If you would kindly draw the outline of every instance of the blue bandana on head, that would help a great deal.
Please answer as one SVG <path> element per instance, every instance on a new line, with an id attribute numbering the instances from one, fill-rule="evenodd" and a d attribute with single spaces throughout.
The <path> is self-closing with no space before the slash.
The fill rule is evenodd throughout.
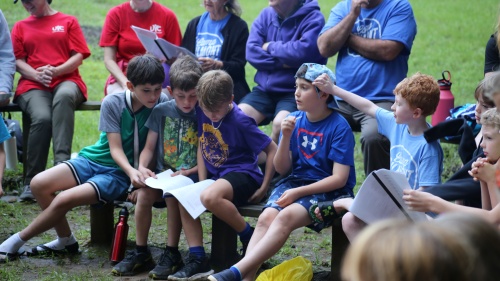
<path id="1" fill-rule="evenodd" d="M 330 77 L 331 80 L 335 85 L 336 81 L 336 77 L 334 73 L 327 67 L 325 65 L 313 63 L 303 63 L 297 72 L 295 76 L 295 78 L 301 78 L 306 80 L 310 82 L 313 82 L 316 78 L 325 73 L 326 74 Z M 333 98 L 332 102 L 328 103 L 328 107 L 333 108 L 339 108 L 338 104 L 335 98 Z M 298 74 L 299 72 L 303 73 L 303 68 L 307 68 L 306 72 L 305 73 L 300 75 Z M 316 86 L 316 91 L 317 91 L 319 95 L 319 90 Z"/>

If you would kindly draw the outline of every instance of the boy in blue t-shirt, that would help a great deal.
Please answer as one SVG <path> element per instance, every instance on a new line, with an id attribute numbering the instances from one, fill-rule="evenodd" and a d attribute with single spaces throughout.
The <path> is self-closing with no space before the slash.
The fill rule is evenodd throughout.
<path id="1" fill-rule="evenodd" d="M 31 182 L 31 189 L 38 203 L 43 210 L 40 215 L 25 228 L 11 236 L 0 245 L 0 262 L 12 261 L 22 254 L 19 250 L 29 239 L 46 231 L 51 228 L 55 228 L 57 239 L 45 244 L 34 247 L 27 255 L 58 254 L 73 254 L 79 252 L 79 245 L 72 233 L 65 216 L 68 211 L 78 206 L 112 202 L 116 199 L 126 194 L 131 183 L 135 186 L 142 184 L 142 173 L 133 167 L 134 163 L 134 126 L 136 120 L 138 129 L 139 149 L 143 149 L 146 139 L 148 130 L 145 124 L 154 106 L 159 102 L 167 101 L 167 97 L 161 93 L 161 86 L 165 76 L 161 62 L 149 54 L 132 58 L 127 69 L 127 86 L 130 91 L 106 96 L 102 101 L 99 128 L 101 132 L 100 138 L 95 144 L 82 149 L 77 158 L 69 160 L 36 175 Z"/>
<path id="2" fill-rule="evenodd" d="M 401 173 L 405 175 L 412 189 L 420 189 L 441 183 L 441 178 L 443 158 L 443 152 L 438 141 L 427 142 L 423 134 L 430 126 L 426 121 L 426 117 L 434 113 L 439 102 L 440 96 L 440 91 L 438 83 L 432 76 L 417 73 L 403 80 L 394 88 L 395 101 L 391 108 L 393 111 L 382 109 L 369 100 L 335 86 L 326 76 L 320 76 L 313 84 L 329 94 L 337 96 L 366 114 L 376 118 L 378 125 L 378 132 L 389 139 L 391 144 L 390 153 L 390 169 Z M 348 212 L 342 219 L 343 230 L 351 241 L 366 224 Z M 348 210 L 353 199 L 342 199 L 332 203 L 336 210 Z M 321 218 L 321 210 L 316 209 L 316 217 Z"/>
<path id="3" fill-rule="evenodd" d="M 189 56 L 183 56 L 175 61 L 169 70 L 170 84 L 167 88 L 173 99 L 157 105 L 146 123 L 149 131 L 145 146 L 141 153 L 139 163 L 139 169 L 145 178 L 156 176 L 149 168 L 156 152 L 156 171 L 162 171 L 170 168 L 175 171 L 174 175 L 181 174 L 190 178 L 194 181 L 198 182 L 197 155 L 198 140 L 197 135 L 197 122 L 195 110 L 197 99 L 195 87 L 203 72 L 199 63 Z M 155 203 L 165 201 L 167 208 L 167 244 L 157 264 L 149 273 L 149 278 L 165 280 L 171 276 L 183 275 L 184 278 L 189 278 L 196 274 L 198 277 L 207 276 L 212 272 L 203 248 L 201 220 L 193 218 L 183 210 L 175 197 L 171 196 L 164 199 L 162 190 L 146 187 L 142 187 L 133 192 L 133 199 L 136 203 L 135 215 L 136 227 L 136 247 L 134 251 L 128 251 L 125 259 L 114 267 L 112 271 L 113 275 L 133 275 L 143 270 L 151 269 L 154 265 L 151 253 L 148 248 L 147 241 L 152 219 L 152 207 Z M 188 242 L 190 255 L 187 264 L 184 265 L 178 246 L 182 228 L 185 228 L 185 235 Z"/>
<path id="4" fill-rule="evenodd" d="M 318 201 L 332 200 L 345 197 L 353 197 L 353 188 L 355 184 L 354 151 L 354 136 L 348 123 L 340 114 L 329 107 L 330 102 L 334 98 L 323 91 L 319 91 L 312 83 L 320 74 L 328 75 L 334 81 L 334 75 L 326 66 L 312 63 L 304 63 L 296 73 L 296 84 L 295 99 L 299 110 L 288 115 L 281 124 L 281 134 L 278 149 L 273 161 L 278 173 L 283 174 L 292 169 L 291 175 L 278 182 L 257 222 L 257 226 L 248 247 L 247 253 L 240 262 L 228 269 L 214 275 L 209 276 L 209 280 L 220 281 L 254 280 L 257 271 L 260 265 L 279 251 L 293 230 L 303 226 L 307 226 L 317 231 L 327 226 L 322 223 L 315 223 L 309 213 Z"/>
<path id="5" fill-rule="evenodd" d="M 3 143 L 9 139 L 11 138 L 11 136 L 3 119 L 1 119 L 0 122 L 0 196 L 1 198 L 4 194 L 2 183 L 3 175 L 6 163 L 6 154 L 5 152 Z"/>

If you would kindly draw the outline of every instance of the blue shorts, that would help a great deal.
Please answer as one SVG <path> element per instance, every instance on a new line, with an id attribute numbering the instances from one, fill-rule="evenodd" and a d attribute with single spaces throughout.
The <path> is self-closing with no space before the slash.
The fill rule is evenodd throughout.
<path id="1" fill-rule="evenodd" d="M 280 211 L 284 209 L 280 207 L 274 202 L 287 190 L 317 182 L 312 180 L 305 180 L 294 176 L 290 176 L 284 179 L 283 179 L 277 183 L 268 200 L 264 208 L 274 208 Z M 339 199 L 348 197 L 350 198 L 354 197 L 352 190 L 345 188 L 340 188 L 326 193 L 314 194 L 299 198 L 294 203 L 298 204 L 304 207 L 307 213 L 313 204 L 314 206 L 319 202 Z M 324 223 L 314 223 L 307 226 L 317 232 L 321 231 L 324 228 L 330 226 Z"/>
<path id="2" fill-rule="evenodd" d="M 221 178 L 227 180 L 231 184 L 233 191 L 233 199 L 232 201 L 236 207 L 247 205 L 249 204 L 248 201 L 251 196 L 260 188 L 260 186 L 257 181 L 248 174 L 239 172 L 231 172 L 221 177 Z"/>
<path id="3" fill-rule="evenodd" d="M 287 93 L 285 94 L 281 93 L 265 92 L 261 91 L 254 87 L 250 93 L 245 96 L 240 102 L 240 104 L 243 103 L 247 104 L 251 106 L 265 116 L 265 118 L 259 125 L 265 125 L 269 124 L 280 111 L 285 111 L 292 112 L 297 111 L 296 101 L 295 98 L 294 93 Z"/>
<path id="4" fill-rule="evenodd" d="M 111 202 L 120 197 L 126 195 L 131 182 L 125 172 L 118 168 L 104 166 L 80 156 L 64 162 L 63 163 L 69 166 L 76 180 L 78 185 L 85 183 L 91 184 L 95 191 L 99 202 L 104 204 L 108 202 Z"/>

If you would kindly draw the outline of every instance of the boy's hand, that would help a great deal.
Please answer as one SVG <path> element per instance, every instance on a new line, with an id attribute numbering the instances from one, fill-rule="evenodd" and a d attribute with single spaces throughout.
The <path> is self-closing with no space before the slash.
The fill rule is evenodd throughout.
<path id="1" fill-rule="evenodd" d="M 321 91 L 328 94 L 333 95 L 334 95 L 334 91 L 335 85 L 334 83 L 327 74 L 323 73 L 315 79 L 312 83 L 312 85 L 316 87 Z"/>
<path id="2" fill-rule="evenodd" d="M 263 198 L 267 195 L 267 187 L 263 187 L 263 186 L 256 190 L 255 193 L 249 198 L 248 202 L 251 203 L 256 204 L 261 202 Z"/>
<path id="3" fill-rule="evenodd" d="M 290 189 L 285 191 L 275 202 L 276 204 L 282 208 L 284 208 L 289 205 L 296 201 L 296 200 L 300 197 L 296 195 L 296 192 L 297 188 L 293 189 Z"/>
<path id="4" fill-rule="evenodd" d="M 150 177 L 157 178 L 156 174 L 150 170 L 150 169 L 140 165 L 139 164 L 138 171 L 142 173 L 144 179 L 146 179 Z"/>
<path id="5" fill-rule="evenodd" d="M 487 158 L 478 157 L 476 161 L 472 163 L 471 168 L 472 169 L 468 171 L 469 175 L 472 176 L 475 181 L 479 180 L 479 178 L 477 178 L 478 173 L 480 168 L 484 166 L 484 164 L 488 162 Z"/>
<path id="6" fill-rule="evenodd" d="M 495 177 L 496 166 L 486 161 L 481 164 L 483 165 L 479 165 L 473 170 L 475 171 L 474 175 L 474 179 L 486 182 L 492 181 Z"/>
<path id="7" fill-rule="evenodd" d="M 132 169 L 131 173 L 130 171 L 129 177 L 133 186 L 137 188 L 141 188 L 146 187 L 145 182 L 145 178 L 143 174 L 138 170 L 134 169 Z"/>
<path id="8" fill-rule="evenodd" d="M 291 137 L 291 135 L 295 127 L 296 122 L 296 118 L 293 116 L 289 116 L 284 119 L 283 120 L 281 125 L 282 135 L 284 137 Z"/>
<path id="9" fill-rule="evenodd" d="M 403 199 L 405 203 L 406 203 L 410 210 L 414 211 L 425 212 L 431 211 L 431 206 L 432 206 L 431 202 L 433 197 L 433 195 L 429 193 L 416 190 L 406 189 L 404 190 L 403 191 Z"/>
<path id="10" fill-rule="evenodd" d="M 189 174 L 188 170 L 184 169 L 180 169 L 182 170 L 179 170 L 175 172 L 170 176 L 174 177 L 173 176 L 181 175 L 185 176 L 189 176 L 190 172 Z"/>

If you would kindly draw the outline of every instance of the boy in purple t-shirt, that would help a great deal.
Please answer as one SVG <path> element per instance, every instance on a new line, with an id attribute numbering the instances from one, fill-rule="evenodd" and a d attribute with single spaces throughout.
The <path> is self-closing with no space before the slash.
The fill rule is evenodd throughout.
<path id="1" fill-rule="evenodd" d="M 198 123 L 198 132 L 199 142 L 197 158 L 199 179 L 201 181 L 211 177 L 215 182 L 203 191 L 200 198 L 204 206 L 220 219 L 232 227 L 238 234 L 243 246 L 243 254 L 253 233 L 253 229 L 238 212 L 237 207 L 245 204 L 260 202 L 266 194 L 274 172 L 273 159 L 278 146 L 265 134 L 258 127 L 254 120 L 243 113 L 233 101 L 233 82 L 229 74 L 221 70 L 214 70 L 205 73 L 200 79 L 196 89 L 199 104 L 196 108 Z M 257 166 L 258 155 L 261 151 L 267 154 L 265 177 Z"/>

